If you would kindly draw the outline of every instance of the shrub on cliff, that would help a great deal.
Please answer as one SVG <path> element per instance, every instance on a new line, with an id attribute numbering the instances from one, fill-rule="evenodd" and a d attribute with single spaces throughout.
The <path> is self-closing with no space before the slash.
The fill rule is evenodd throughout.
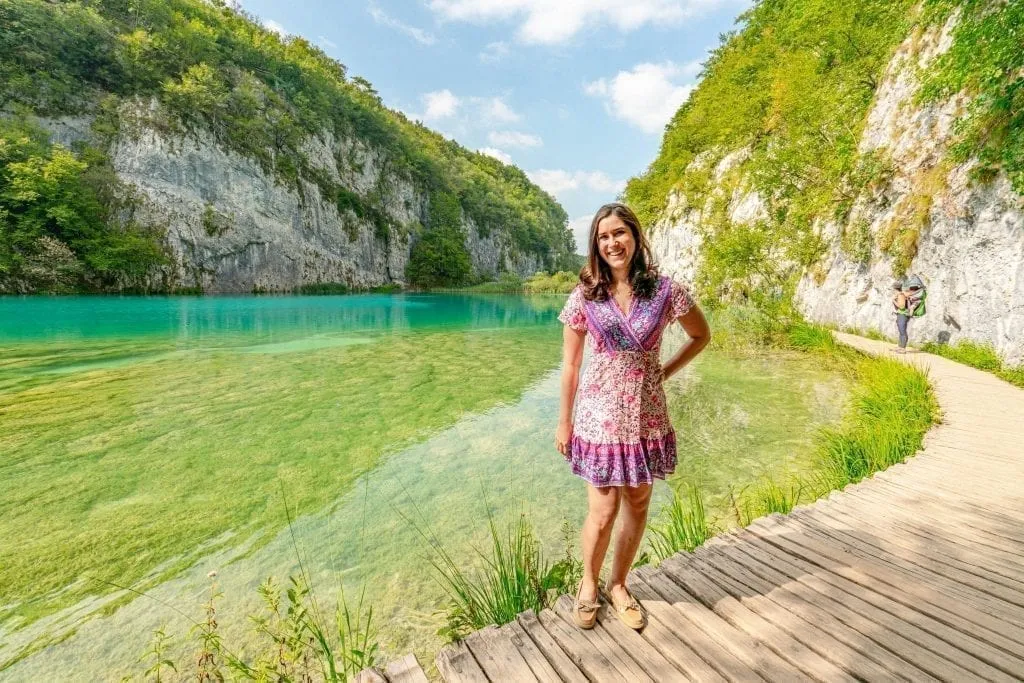
<path id="1" fill-rule="evenodd" d="M 0 119 L 0 292 L 38 291 L 64 293 L 78 289 L 138 284 L 148 271 L 165 260 L 156 239 L 130 224 L 122 225 L 110 215 L 118 200 L 109 194 L 112 182 L 103 168 L 104 157 L 92 149 L 77 155 L 59 144 L 50 144 L 44 131 L 16 119 Z"/>

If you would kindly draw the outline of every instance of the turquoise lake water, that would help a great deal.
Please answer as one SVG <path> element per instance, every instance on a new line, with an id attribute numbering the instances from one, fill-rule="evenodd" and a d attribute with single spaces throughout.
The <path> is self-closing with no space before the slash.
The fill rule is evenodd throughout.
<path id="1" fill-rule="evenodd" d="M 108 680 L 143 671 L 138 661 L 153 630 L 164 624 L 182 649 L 188 623 L 173 607 L 198 618 L 213 570 L 222 593 L 220 621 L 227 640 L 244 644 L 252 631 L 245 617 L 259 605 L 255 587 L 270 575 L 283 580 L 303 562 L 325 601 L 342 585 L 350 596 L 363 588 L 376 610 L 384 656 L 415 651 L 426 664 L 438 647 L 445 597 L 429 567 L 430 548 L 415 527 L 441 538 L 450 553 L 472 565 L 485 538 L 487 513 L 503 520 L 523 510 L 550 554 L 557 555 L 565 522 L 577 529 L 584 515 L 585 491 L 550 445 L 557 420 L 561 332 L 556 317 L 565 297 L 543 296 L 389 294 L 315 297 L 139 297 L 0 298 L 0 533 L 11 561 L 0 567 L 0 679 Z M 677 476 L 656 488 L 655 514 L 673 486 L 693 482 L 703 486 L 713 506 L 765 474 L 781 479 L 806 469 L 814 430 L 839 417 L 845 390 L 842 382 L 799 354 L 706 354 L 665 386 L 682 448 Z M 295 520 L 289 530 L 283 509 L 287 502 Z M 140 598 L 111 584 L 142 590 Z M 676 333 L 666 344 L 669 351 L 681 341 Z"/>

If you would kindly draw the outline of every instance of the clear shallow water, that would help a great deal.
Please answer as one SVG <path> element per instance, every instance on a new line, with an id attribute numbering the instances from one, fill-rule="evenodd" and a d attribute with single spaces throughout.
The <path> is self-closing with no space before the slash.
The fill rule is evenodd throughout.
<path id="1" fill-rule="evenodd" d="M 295 545 L 283 522 L 282 492 L 299 513 L 292 531 L 320 598 L 328 602 L 341 582 L 350 597 L 365 585 L 388 653 L 416 650 L 424 664 L 432 659 L 445 600 L 425 561 L 429 548 L 408 520 L 430 528 L 455 557 L 470 560 L 485 535 L 487 505 L 501 520 L 523 508 L 548 549 L 558 549 L 562 521 L 578 526 L 584 513 L 585 493 L 549 445 L 557 417 L 560 297 L 398 296 L 187 299 L 0 299 L 0 418 L 15 428 L 0 433 L 3 477 L 16 485 L 0 494 L 0 535 L 19 537 L 11 550 L 25 561 L 8 574 L 15 579 L 32 567 L 44 567 L 59 579 L 40 590 L 28 581 L 0 590 L 0 663 L 28 648 L 75 633 L 0 672 L 15 681 L 67 676 L 70 663 L 80 680 L 113 679 L 142 668 L 137 662 L 153 629 L 163 624 L 180 637 L 188 630 L 184 620 L 161 601 L 198 617 L 212 569 L 224 594 L 219 617 L 229 641 L 244 642 L 259 583 L 271 574 L 282 579 L 297 569 Z M 800 355 L 728 358 L 707 354 L 667 387 L 683 450 L 675 483 L 697 480 L 717 499 L 769 472 L 782 477 L 806 468 L 807 443 L 816 424 L 836 418 L 843 386 Z M 129 597 L 92 579 L 139 586 L 155 599 Z M 668 487 L 658 486 L 654 510 L 668 497 Z M 103 605 L 120 605 L 111 615 L 100 615 Z"/>

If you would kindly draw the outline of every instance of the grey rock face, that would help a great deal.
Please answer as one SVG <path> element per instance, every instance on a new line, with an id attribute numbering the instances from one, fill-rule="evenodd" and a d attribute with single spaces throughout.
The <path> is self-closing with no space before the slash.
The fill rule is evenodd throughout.
<path id="1" fill-rule="evenodd" d="M 300 180 L 297 187 L 287 185 L 255 161 L 220 147 L 211 134 L 200 131 L 176 134 L 149 123 L 159 111 L 156 103 L 123 105 L 121 115 L 128 123 L 110 150 L 112 163 L 119 178 L 131 188 L 136 201 L 132 218 L 143 225 L 164 231 L 173 263 L 165 272 L 153 275 L 151 284 L 201 288 L 205 292 L 287 291 L 310 283 L 344 283 L 354 288 L 403 283 L 415 229 L 427 212 L 428 199 L 407 178 L 389 171 L 387 158 L 358 140 L 336 139 L 328 134 L 308 139 L 303 150 L 312 165 L 334 182 L 364 197 L 372 193 L 386 220 L 386 230 L 346 209 L 340 211 L 333 197 L 324 197 L 318 185 Z M 489 277 L 507 269 L 528 276 L 543 265 L 537 255 L 517 253 L 508 234 L 497 225 L 485 238 L 467 217 L 463 226 L 474 272 Z M 57 141 L 67 144 L 89 137 L 89 120 L 81 118 L 39 119 Z"/>
<path id="2" fill-rule="evenodd" d="M 895 337 L 891 286 L 896 279 L 893 258 L 879 250 L 879 234 L 906 219 L 909 202 L 927 194 L 931 203 L 908 272 L 920 275 L 928 286 L 928 314 L 911 322 L 911 341 L 955 342 L 964 339 L 990 344 L 1010 363 L 1024 362 L 1024 202 L 1003 175 L 989 183 L 976 183 L 968 179 L 974 160 L 956 167 L 943 166 L 954 122 L 963 110 L 964 97 L 922 106 L 913 101 L 920 85 L 917 74 L 949 46 L 956 15 L 945 26 L 903 43 L 889 66 L 870 111 L 860 145 L 861 153 L 876 153 L 891 159 L 893 174 L 885 187 L 858 197 L 845 225 L 823 219 L 815 227 L 829 245 L 823 261 L 800 276 L 795 304 L 811 320 L 864 330 L 876 329 Z M 652 229 L 652 242 L 665 271 L 692 278 L 700 262 L 700 208 L 688 206 L 684 197 L 672 196 L 663 217 Z M 729 211 L 732 221 L 752 221 L 763 215 L 763 201 L 753 192 L 730 196 Z M 844 252 L 841 243 L 844 230 L 867 229 L 871 238 L 871 256 L 864 262 Z M 715 176 L 721 178 L 721 163 Z"/>

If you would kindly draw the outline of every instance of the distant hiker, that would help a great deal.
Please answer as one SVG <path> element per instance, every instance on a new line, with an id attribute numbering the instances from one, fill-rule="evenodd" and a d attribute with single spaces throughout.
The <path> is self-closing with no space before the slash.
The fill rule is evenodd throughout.
<path id="1" fill-rule="evenodd" d="M 599 576 L 617 515 L 622 517 L 611 572 L 602 594 L 616 616 L 631 628 L 641 629 L 645 622 L 644 611 L 626 588 L 626 577 L 643 538 L 654 478 L 663 479 L 675 470 L 677 459 L 675 434 L 669 418 L 662 382 L 688 364 L 710 340 L 709 326 L 685 284 L 659 274 L 635 213 L 623 204 L 614 203 L 600 207 L 590 226 L 588 261 L 558 318 L 563 322 L 563 364 L 559 421 L 554 444 L 576 474 L 587 482 L 588 513 L 581 532 L 584 572 L 571 613 L 579 628 L 593 628 L 600 602 Z M 690 338 L 663 366 L 659 354 L 663 331 L 671 322 L 678 321 Z M 583 377 L 579 376 L 585 342 L 592 355 Z"/>
<path id="2" fill-rule="evenodd" d="M 897 353 L 905 353 L 908 340 L 908 322 L 913 317 L 920 317 L 924 315 L 926 308 L 925 302 L 926 296 L 926 289 L 920 277 L 915 274 L 905 279 L 894 283 L 893 307 L 896 318 L 898 334 L 898 346 L 893 351 Z"/>

